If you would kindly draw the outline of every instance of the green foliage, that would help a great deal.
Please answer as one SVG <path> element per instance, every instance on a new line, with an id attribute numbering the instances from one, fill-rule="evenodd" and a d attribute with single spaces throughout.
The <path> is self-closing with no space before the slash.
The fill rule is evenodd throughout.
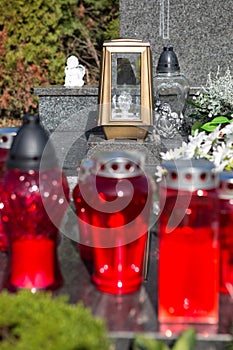
<path id="1" fill-rule="evenodd" d="M 117 37 L 119 33 L 119 25 L 118 21 L 119 13 L 119 0 L 102 0 L 98 1 L 92 0 L 85 0 L 81 1 L 73 0 L 0 0 L 1 9 L 0 18 L 0 116 L 9 115 L 21 116 L 25 113 L 32 113 L 37 111 L 37 100 L 32 93 L 32 89 L 36 86 L 47 84 L 51 85 L 64 84 L 64 70 L 67 57 L 72 54 L 76 55 L 86 67 L 86 84 L 96 83 L 98 79 L 102 46 L 104 40 Z"/>
<path id="2" fill-rule="evenodd" d="M 225 116 L 219 116 L 214 118 L 209 122 L 207 122 L 203 124 L 202 122 L 198 121 L 194 123 L 191 130 L 193 136 L 196 129 L 200 130 L 199 131 L 199 132 L 204 131 L 209 132 L 207 133 L 214 131 L 217 126 L 220 125 L 225 126 L 225 125 L 233 122 L 233 119 L 230 119 Z"/>
<path id="3" fill-rule="evenodd" d="M 169 350 L 169 348 L 166 344 L 161 341 L 156 340 L 148 338 L 147 337 L 140 334 L 139 334 L 135 336 L 135 337 L 133 345 L 133 350 Z"/>
<path id="4" fill-rule="evenodd" d="M 177 340 L 173 347 L 173 350 L 190 350 L 194 349 L 196 341 L 196 334 L 194 329 L 193 328 L 189 328 L 181 334 L 181 335 Z"/>
<path id="5" fill-rule="evenodd" d="M 39 350 L 43 349 L 50 350 L 105 350 L 110 349 L 110 343 L 107 337 L 106 329 L 102 320 L 93 317 L 88 309 L 83 307 L 82 304 L 70 305 L 65 297 L 59 297 L 53 298 L 51 294 L 44 292 L 33 294 L 29 291 L 24 290 L 12 295 L 4 291 L 0 296 L 0 346 L 1 350 Z"/>
<path id="6" fill-rule="evenodd" d="M 85 65 L 87 71 L 86 76 L 87 83 L 92 84 L 97 82 L 99 78 L 99 73 L 102 47 L 103 41 L 119 37 L 119 0 L 103 0 L 99 1 L 93 0 L 86 0 L 84 1 L 79 1 L 78 6 L 74 6 L 72 10 L 77 20 L 77 26 L 73 32 L 73 35 L 65 36 L 63 41 L 66 52 L 66 55 L 75 54 L 79 59 L 81 63 Z"/>
<path id="7" fill-rule="evenodd" d="M 156 340 L 151 339 L 141 334 L 137 334 L 134 340 L 133 345 L 133 350 L 168 350 L 170 349 L 164 342 Z M 173 347 L 171 348 L 174 350 L 193 350 L 195 346 L 196 340 L 196 334 L 194 329 L 193 328 L 189 328 L 182 333 L 176 341 Z"/>

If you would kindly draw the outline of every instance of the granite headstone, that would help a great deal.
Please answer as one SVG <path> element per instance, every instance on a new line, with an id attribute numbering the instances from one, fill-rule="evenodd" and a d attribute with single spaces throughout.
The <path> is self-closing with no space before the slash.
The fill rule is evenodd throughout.
<path id="1" fill-rule="evenodd" d="M 233 12 L 233 0 L 223 0 L 219 1 L 205 0 L 181 0 L 177 1 L 165 0 L 120 0 L 120 36 L 123 38 L 132 38 L 145 40 L 150 42 L 151 46 L 154 69 L 154 75 L 158 59 L 163 47 L 169 45 L 173 46 L 179 60 L 180 66 L 182 71 L 189 79 L 191 87 L 200 87 L 206 84 L 208 72 L 217 73 L 218 66 L 224 74 L 228 66 L 232 66 L 233 58 L 233 50 L 231 45 L 232 41 L 233 31 L 232 10 Z"/>

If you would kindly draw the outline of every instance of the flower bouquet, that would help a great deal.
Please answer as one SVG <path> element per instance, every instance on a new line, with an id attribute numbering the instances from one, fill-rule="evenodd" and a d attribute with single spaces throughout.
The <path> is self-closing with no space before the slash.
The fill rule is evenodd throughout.
<path id="1" fill-rule="evenodd" d="M 194 135 L 189 135 L 188 142 L 183 142 L 179 148 L 171 149 L 166 152 L 162 152 L 160 153 L 162 160 L 190 159 L 194 158 L 198 159 L 199 158 L 206 159 L 214 163 L 216 171 L 220 172 L 227 170 L 233 170 L 233 123 L 230 123 L 223 127 L 219 123 L 212 132 L 207 133 L 204 131 L 199 132 L 198 129 L 194 131 Z M 156 177 L 157 181 L 160 181 L 162 176 L 165 171 L 162 166 L 157 166 Z"/>
<path id="2" fill-rule="evenodd" d="M 197 95 L 192 99 L 194 100 L 187 103 L 192 106 L 194 110 L 189 116 L 196 120 L 192 127 L 192 134 L 197 130 L 202 131 L 211 132 L 219 125 L 225 125 L 233 122 L 233 78 L 229 69 L 228 68 L 224 76 L 220 76 L 219 68 L 215 78 L 211 78 L 211 72 L 208 76 L 206 88 L 203 88 L 203 91 L 197 93 Z"/>
<path id="3" fill-rule="evenodd" d="M 197 158 L 204 158 L 214 163 L 217 172 L 233 170 L 233 78 L 228 68 L 224 76 L 220 76 L 219 70 L 213 80 L 210 73 L 208 76 L 207 87 L 194 98 L 194 102 L 188 102 L 193 106 L 194 110 L 189 116 L 195 118 L 196 120 L 192 127 L 191 133 L 188 137 L 188 141 L 183 143 L 179 148 L 171 149 L 166 152 L 160 152 L 162 160 L 188 159 Z M 158 165 L 156 175 L 157 181 L 160 181 L 164 171 L 163 167 Z"/>

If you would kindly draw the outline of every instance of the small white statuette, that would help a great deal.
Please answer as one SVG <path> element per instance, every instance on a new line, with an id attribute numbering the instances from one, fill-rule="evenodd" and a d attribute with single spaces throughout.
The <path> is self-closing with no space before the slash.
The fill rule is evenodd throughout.
<path id="1" fill-rule="evenodd" d="M 67 87 L 76 87 L 76 86 L 80 87 L 84 85 L 84 81 L 83 78 L 85 74 L 85 68 L 83 65 L 79 64 L 79 61 L 77 57 L 73 55 L 69 57 L 68 58 L 66 63 L 67 65 L 65 69 L 65 82 L 64 86 Z"/>

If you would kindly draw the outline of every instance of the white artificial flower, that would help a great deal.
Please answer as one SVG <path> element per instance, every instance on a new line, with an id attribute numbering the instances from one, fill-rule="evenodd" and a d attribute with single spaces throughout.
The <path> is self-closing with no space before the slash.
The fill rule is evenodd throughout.
<path id="1" fill-rule="evenodd" d="M 184 151 L 185 148 L 187 144 L 183 142 L 181 147 L 173 149 L 171 149 L 165 153 L 163 152 L 160 153 L 162 159 L 165 160 L 172 160 L 182 158 Z"/>
<path id="2" fill-rule="evenodd" d="M 230 143 L 230 147 L 224 143 L 222 142 L 221 144 L 216 146 L 216 147 L 213 151 L 213 161 L 215 165 L 217 171 L 222 171 L 226 169 L 232 169 L 233 165 L 233 151 L 232 146 Z"/>
<path id="3" fill-rule="evenodd" d="M 184 158 L 186 159 L 190 159 L 194 157 L 197 153 L 198 147 L 195 142 L 190 142 L 186 145 L 188 146 L 185 148 Z"/>
<path id="4" fill-rule="evenodd" d="M 215 164 L 214 159 L 213 162 L 214 163 L 216 172 L 220 172 L 224 171 L 227 166 L 229 162 L 226 160 L 225 160 L 218 164 Z"/>
<path id="5" fill-rule="evenodd" d="M 221 125 L 218 125 L 212 132 L 206 135 L 206 140 L 210 140 L 212 142 L 217 140 L 215 139 L 217 139 L 222 136 L 222 130 L 224 129 L 220 130 Z"/>
<path id="6" fill-rule="evenodd" d="M 156 178 L 156 182 L 160 182 L 161 181 L 164 174 L 165 174 L 165 170 L 162 166 L 158 165 L 156 168 L 155 176 Z"/>
<path id="7" fill-rule="evenodd" d="M 225 138 L 225 143 L 227 146 L 232 148 L 233 146 L 233 133 L 231 134 L 227 134 Z"/>
<path id="8" fill-rule="evenodd" d="M 223 128 L 220 130 L 220 133 L 223 135 L 233 134 L 233 123 L 230 123 L 228 124 Z"/>
<path id="9" fill-rule="evenodd" d="M 191 135 L 188 136 L 188 140 L 193 143 L 197 146 L 199 146 L 203 141 L 206 137 L 207 136 L 205 132 L 206 131 L 199 132 L 198 129 L 196 129 L 193 136 Z"/>

